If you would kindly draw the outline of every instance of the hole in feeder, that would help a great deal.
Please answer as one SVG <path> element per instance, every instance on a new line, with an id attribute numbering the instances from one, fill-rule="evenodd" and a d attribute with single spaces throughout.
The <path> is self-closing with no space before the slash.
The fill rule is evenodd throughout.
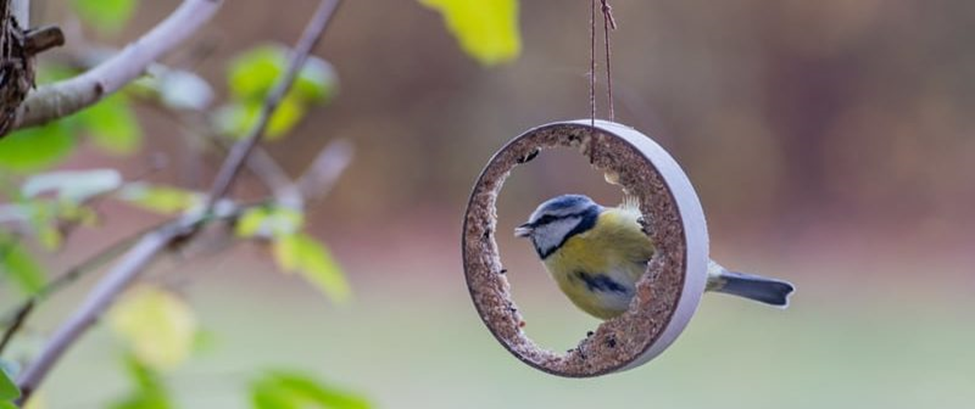
<path id="1" fill-rule="evenodd" d="M 533 367 L 552 374 L 569 377 L 589 377 L 625 370 L 645 363 L 663 351 L 682 331 L 699 303 L 706 282 L 708 255 L 707 233 L 701 206 L 690 183 L 673 158 L 646 136 L 628 127 L 605 121 L 597 121 L 594 129 L 587 120 L 549 124 L 529 131 L 511 141 L 492 158 L 475 184 L 465 216 L 462 244 L 466 280 L 477 311 L 494 336 L 516 357 Z M 522 327 L 523 319 L 511 295 L 510 285 L 499 255 L 495 235 L 509 233 L 497 231 L 497 198 L 505 180 L 513 168 L 529 161 L 541 150 L 556 147 L 576 148 L 597 168 L 609 174 L 609 181 L 615 179 L 627 194 L 637 199 L 649 235 L 657 248 L 643 277 L 636 285 L 636 294 L 626 313 L 602 323 L 567 353 L 559 353 L 544 349 L 526 335 Z"/>
<path id="2" fill-rule="evenodd" d="M 574 304 L 571 298 L 560 289 L 560 284 L 571 286 L 569 293 L 578 296 L 586 283 L 578 278 L 578 270 L 556 261 L 560 256 L 554 255 L 542 260 L 531 237 L 515 237 L 515 228 L 526 222 L 539 205 L 554 198 L 569 194 L 584 194 L 598 204 L 611 208 L 623 203 L 624 194 L 619 186 L 607 183 L 604 173 L 594 168 L 577 148 L 556 147 L 542 151 L 530 162 L 516 167 L 507 180 L 497 202 L 498 216 L 496 237 L 504 267 L 512 272 L 506 276 L 511 286 L 513 299 L 516 303 L 525 323 L 522 330 L 541 346 L 557 351 L 565 351 L 576 347 L 581 336 L 598 326 L 602 321 Z M 619 297 L 623 308 L 632 291 L 614 292 L 594 279 L 603 278 L 600 273 L 585 277 L 602 296 Z M 535 229 L 536 233 L 551 237 L 551 243 L 559 242 L 573 227 L 576 219 L 567 221 L 568 225 L 548 225 L 549 231 Z M 615 285 L 619 283 L 629 286 L 629 280 L 621 276 L 606 282 Z M 634 274 L 641 275 L 646 270 L 633 264 Z M 579 247 L 563 243 L 563 249 Z M 551 274 L 552 270 L 556 271 L 561 282 Z"/>

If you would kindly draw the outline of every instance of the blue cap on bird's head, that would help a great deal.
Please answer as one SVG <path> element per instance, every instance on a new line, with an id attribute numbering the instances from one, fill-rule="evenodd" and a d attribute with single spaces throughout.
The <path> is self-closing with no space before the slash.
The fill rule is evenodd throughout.
<path id="1" fill-rule="evenodd" d="M 553 198 L 539 205 L 526 222 L 515 229 L 515 236 L 531 238 L 540 256 L 544 258 L 559 247 L 571 236 L 586 231 L 592 227 L 603 208 L 587 196 L 578 194 L 568 194 Z"/>

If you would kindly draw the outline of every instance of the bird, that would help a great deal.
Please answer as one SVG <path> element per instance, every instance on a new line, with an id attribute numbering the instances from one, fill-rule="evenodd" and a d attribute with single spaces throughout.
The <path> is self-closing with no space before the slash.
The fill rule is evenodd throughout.
<path id="1" fill-rule="evenodd" d="M 642 216 L 636 200 L 628 197 L 617 207 L 603 207 L 587 196 L 579 194 L 567 194 L 555 197 L 540 204 L 525 223 L 514 228 L 515 236 L 529 239 L 547 271 L 570 301 L 581 310 L 599 319 L 607 320 L 620 315 L 627 310 L 636 290 L 636 283 L 644 273 L 655 251 L 654 242 L 643 232 L 640 222 Z M 788 307 L 789 296 L 796 290 L 792 284 L 782 280 L 729 270 L 709 259 L 707 284 L 705 290 L 733 295 L 782 308 Z"/>

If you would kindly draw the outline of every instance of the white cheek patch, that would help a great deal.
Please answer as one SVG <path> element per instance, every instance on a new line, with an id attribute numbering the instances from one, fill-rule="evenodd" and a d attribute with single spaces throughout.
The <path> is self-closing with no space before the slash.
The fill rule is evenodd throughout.
<path id="1" fill-rule="evenodd" d="M 560 219 L 538 227 L 534 236 L 534 244 L 540 254 L 548 254 L 555 250 L 558 246 L 562 244 L 565 238 L 581 221 L 581 217 L 568 217 L 570 218 Z"/>

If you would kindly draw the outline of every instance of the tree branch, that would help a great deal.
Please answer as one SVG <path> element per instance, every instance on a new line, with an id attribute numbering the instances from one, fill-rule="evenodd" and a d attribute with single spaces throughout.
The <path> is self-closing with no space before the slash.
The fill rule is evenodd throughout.
<path id="1" fill-rule="evenodd" d="M 99 282 L 76 312 L 57 330 L 39 357 L 30 364 L 18 380 L 18 384 L 22 391 L 21 404 L 27 401 L 48 372 L 73 342 L 79 338 L 113 302 L 116 295 L 126 288 L 151 261 L 182 231 L 174 225 L 170 225 L 144 237 L 130 250 L 105 278 Z"/>
<path id="2" fill-rule="evenodd" d="M 223 0 L 185 0 L 173 13 L 143 36 L 131 43 L 119 53 L 96 67 L 70 79 L 43 86 L 28 95 L 18 111 L 14 124 L 14 129 L 41 125 L 53 120 L 75 113 L 88 106 L 117 91 L 143 74 L 149 65 L 180 44 L 197 31 L 212 18 L 221 5 Z"/>
<path id="3" fill-rule="evenodd" d="M 105 276 L 88 295 L 83 303 L 62 326 L 58 328 L 36 360 L 30 364 L 17 381 L 23 395 L 17 403 L 22 404 L 28 400 L 44 378 L 72 344 L 80 338 L 112 304 L 118 295 L 134 281 L 156 256 L 177 240 L 190 239 L 200 226 L 213 218 L 219 219 L 229 216 L 225 214 L 212 214 L 216 203 L 226 194 L 243 164 L 263 133 L 269 114 L 292 85 L 298 71 L 313 47 L 319 40 L 340 0 L 322 0 L 319 6 L 298 42 L 295 48 L 286 74 L 265 101 L 261 119 L 252 130 L 249 138 L 237 144 L 226 159 L 215 181 L 205 212 L 185 216 L 166 225 L 140 239 Z M 189 0 L 183 5 L 195 4 L 204 0 Z M 197 16 L 183 16 L 188 19 Z M 138 47 L 138 43 L 130 47 Z"/>
<path id="4" fill-rule="evenodd" d="M 212 209 L 213 205 L 228 192 L 231 184 L 249 155 L 260 140 L 269 118 L 285 95 L 305 62 L 308 55 L 318 42 L 321 36 L 315 33 L 321 33 L 328 24 L 340 1 L 326 1 L 321 2 L 312 19 L 306 27 L 301 38 L 292 51 L 288 70 L 268 95 L 259 114 L 256 126 L 250 132 L 247 137 L 234 145 L 224 165 L 217 174 L 213 188 L 210 193 L 207 209 Z"/>

